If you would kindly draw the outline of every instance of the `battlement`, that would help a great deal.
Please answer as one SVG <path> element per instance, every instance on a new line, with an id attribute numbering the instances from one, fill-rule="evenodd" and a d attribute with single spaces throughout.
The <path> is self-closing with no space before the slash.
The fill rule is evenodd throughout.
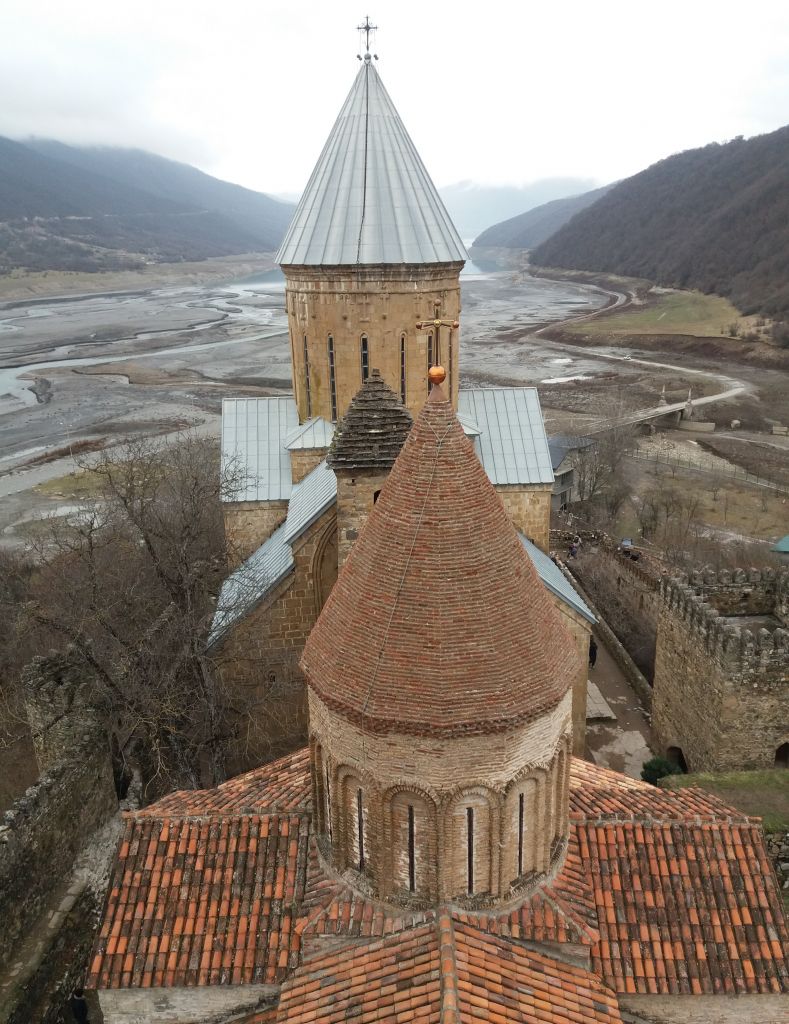
<path id="1" fill-rule="evenodd" d="M 789 570 L 768 568 L 761 570 L 699 570 L 687 575 L 664 579 L 661 583 L 661 597 L 665 612 L 684 624 L 687 631 L 698 640 L 700 645 L 724 670 L 727 676 L 755 688 L 776 686 L 786 682 L 789 665 L 789 631 L 786 627 L 789 601 Z M 749 628 L 731 620 L 750 616 L 769 616 L 777 622 L 776 628 Z"/>

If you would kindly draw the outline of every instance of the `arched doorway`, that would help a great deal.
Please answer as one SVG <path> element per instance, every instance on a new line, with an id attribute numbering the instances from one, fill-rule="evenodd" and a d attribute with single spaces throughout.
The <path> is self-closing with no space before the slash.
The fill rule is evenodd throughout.
<path id="1" fill-rule="evenodd" d="M 666 759 L 673 764 L 680 768 L 682 772 L 687 773 L 688 769 L 687 764 L 682 749 L 676 746 L 669 746 L 666 751 Z"/>
<path id="2" fill-rule="evenodd" d="M 785 742 L 778 747 L 776 751 L 774 763 L 776 768 L 789 769 L 789 742 Z"/>

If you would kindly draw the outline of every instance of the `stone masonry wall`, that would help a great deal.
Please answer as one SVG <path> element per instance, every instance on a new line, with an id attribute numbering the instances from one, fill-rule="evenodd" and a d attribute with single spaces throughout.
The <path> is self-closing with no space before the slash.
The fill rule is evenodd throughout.
<path id="1" fill-rule="evenodd" d="M 298 483 L 320 464 L 320 463 L 326 456 L 327 452 L 327 448 L 305 448 L 301 449 L 295 449 L 290 451 L 291 470 L 291 476 L 293 485 Z"/>
<path id="2" fill-rule="evenodd" d="M 257 607 L 248 612 L 231 630 L 212 653 L 217 662 L 223 685 L 233 694 L 237 694 L 240 706 L 247 709 L 238 722 L 240 737 L 231 754 L 229 767 L 232 774 L 253 768 L 266 761 L 289 752 L 307 741 L 305 682 L 298 663 L 307 637 L 336 578 L 336 521 L 333 509 L 320 518 L 296 544 L 293 551 L 295 565 L 292 573 Z"/>
<path id="3" fill-rule="evenodd" d="M 334 470 L 337 478 L 338 567 L 342 566 L 370 513 L 374 504 L 376 492 L 380 491 L 388 475 L 388 471 L 357 470 L 352 472 L 338 467 Z"/>
<path id="4" fill-rule="evenodd" d="M 274 502 L 223 502 L 223 515 L 231 569 L 242 563 L 267 540 L 274 531 L 286 519 L 288 504 L 285 500 Z"/>
<path id="5" fill-rule="evenodd" d="M 496 485 L 496 489 L 514 526 L 543 551 L 547 552 L 549 547 L 549 538 L 552 484 L 535 484 L 526 486 L 504 485 Z"/>
<path id="6" fill-rule="evenodd" d="M 680 748 L 691 771 L 771 768 L 777 747 L 789 740 L 789 634 L 786 629 L 760 630 L 756 635 L 735 625 L 721 622 L 716 603 L 728 610 L 734 607 L 766 608 L 769 599 L 775 609 L 784 598 L 789 585 L 789 571 L 768 569 L 763 571 L 692 575 L 690 584 L 681 579 L 667 580 L 662 584 L 653 698 L 653 728 L 659 749 Z M 740 603 L 735 588 L 748 592 Z"/>
<path id="7" fill-rule="evenodd" d="M 108 741 L 95 720 L 81 706 L 80 691 L 85 681 L 75 660 L 69 653 L 36 659 L 25 674 L 26 698 L 31 728 L 42 775 L 6 813 L 0 824 L 0 967 L 7 966 L 18 942 L 34 926 L 52 893 L 70 872 L 76 855 L 95 831 L 113 814 L 117 806 Z"/>
<path id="8" fill-rule="evenodd" d="M 342 417 L 362 383 L 361 346 L 362 334 L 368 338 L 368 368 L 378 367 L 386 383 L 399 396 L 401 392 L 401 338 L 405 338 L 406 407 L 415 415 L 427 399 L 428 331 L 416 331 L 416 322 L 432 319 L 438 302 L 442 319 L 459 320 L 461 302 L 459 279 L 462 263 L 445 264 L 362 267 L 282 267 L 286 277 L 286 299 L 293 366 L 293 378 L 300 423 L 319 415 L 330 421 Z M 447 389 L 453 405 L 457 406 L 459 329 L 452 332 L 451 346 L 448 327 L 441 328 L 441 360 L 447 371 Z M 328 339 L 333 341 L 336 413 L 332 410 Z"/>
<path id="9" fill-rule="evenodd" d="M 549 591 L 549 597 L 561 615 L 565 625 L 575 640 L 579 655 L 579 666 L 573 681 L 572 696 L 573 753 L 579 757 L 584 757 L 586 748 L 586 719 L 589 645 L 591 634 L 591 624 L 571 608 L 562 600 Z"/>
<path id="10" fill-rule="evenodd" d="M 579 581 L 617 638 L 645 677 L 651 682 L 654 675 L 655 649 L 660 601 L 660 585 L 663 567 L 653 563 L 644 556 L 637 562 L 618 552 L 616 544 L 603 534 L 581 533 L 582 542 L 576 559 L 566 559 L 571 572 Z M 552 543 L 564 557 L 572 534 L 553 532 Z"/>

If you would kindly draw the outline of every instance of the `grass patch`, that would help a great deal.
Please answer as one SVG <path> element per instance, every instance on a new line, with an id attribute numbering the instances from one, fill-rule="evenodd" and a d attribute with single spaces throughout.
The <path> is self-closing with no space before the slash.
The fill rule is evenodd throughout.
<path id="1" fill-rule="evenodd" d="M 661 335 L 680 334 L 698 336 L 727 337 L 730 325 L 739 324 L 742 331 L 748 323 L 728 300 L 719 296 L 690 291 L 651 295 L 643 306 L 633 306 L 574 325 L 567 325 L 567 331 L 588 335 L 613 335 L 652 334 Z"/>
<path id="2" fill-rule="evenodd" d="M 663 777 L 659 783 L 661 788 L 672 790 L 689 787 L 697 787 L 708 791 L 747 815 L 761 817 L 765 832 L 789 832 L 789 770 L 766 770 L 719 773 L 693 773 Z"/>
<path id="3" fill-rule="evenodd" d="M 80 470 L 40 483 L 33 489 L 37 494 L 47 497 L 82 499 L 94 499 L 101 495 L 104 484 L 103 478 L 91 470 Z"/>

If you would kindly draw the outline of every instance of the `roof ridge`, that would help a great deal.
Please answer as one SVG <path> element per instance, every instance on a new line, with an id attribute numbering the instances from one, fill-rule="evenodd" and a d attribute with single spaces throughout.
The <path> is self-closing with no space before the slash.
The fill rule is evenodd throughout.
<path id="1" fill-rule="evenodd" d="M 457 953 L 453 917 L 448 907 L 442 905 L 438 912 L 436 924 L 439 951 L 441 996 L 440 1024 L 461 1024 L 459 1008 L 459 992 L 457 968 Z"/>

